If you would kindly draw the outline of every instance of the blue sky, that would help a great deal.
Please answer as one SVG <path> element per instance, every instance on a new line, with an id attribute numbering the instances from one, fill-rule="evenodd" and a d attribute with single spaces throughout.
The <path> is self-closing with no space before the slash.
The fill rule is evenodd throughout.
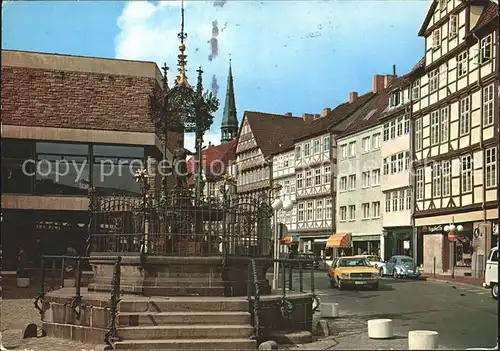
<path id="1" fill-rule="evenodd" d="M 361 94 L 371 90 L 373 74 L 390 74 L 395 63 L 399 75 L 406 73 L 424 54 L 424 41 L 417 34 L 430 4 L 429 0 L 373 1 L 364 0 L 336 1 L 247 1 L 236 0 L 199 1 L 187 0 L 185 5 L 189 78 L 194 83 L 197 69 L 200 64 L 205 72 L 205 88 L 211 89 L 212 76 L 216 77 L 221 103 L 216 122 L 206 139 L 218 143 L 220 118 L 222 114 L 228 67 L 229 54 L 232 60 L 238 116 L 240 120 L 245 109 L 284 114 L 320 113 L 324 107 L 333 107 L 347 100 L 349 91 L 357 91 Z M 165 60 L 171 69 L 169 81 L 173 81 L 178 50 L 177 34 L 180 27 L 180 1 L 131 1 L 127 2 L 111 1 L 29 1 L 25 2 L 9 1 L 2 6 L 2 48 L 7 49 L 155 61 L 160 67 Z"/>

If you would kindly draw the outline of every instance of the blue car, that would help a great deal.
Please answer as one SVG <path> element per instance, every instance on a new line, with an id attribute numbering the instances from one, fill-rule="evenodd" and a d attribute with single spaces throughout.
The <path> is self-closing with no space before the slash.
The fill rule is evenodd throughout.
<path id="1" fill-rule="evenodd" d="M 413 278 L 418 279 L 420 276 L 420 271 L 412 257 L 400 255 L 396 255 L 391 257 L 381 268 L 381 274 L 383 269 L 383 275 L 392 275 L 394 279 L 401 278 Z"/>

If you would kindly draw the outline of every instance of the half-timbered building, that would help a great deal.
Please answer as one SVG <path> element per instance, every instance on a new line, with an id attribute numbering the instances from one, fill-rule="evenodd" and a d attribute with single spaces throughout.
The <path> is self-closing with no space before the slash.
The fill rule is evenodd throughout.
<path id="1" fill-rule="evenodd" d="M 492 238 L 492 224 L 498 217 L 498 126 L 499 122 L 498 97 L 498 4 L 492 1 L 476 0 L 437 0 L 432 3 L 419 33 L 425 40 L 425 65 L 422 72 L 414 77 L 412 84 L 417 95 L 412 102 L 412 116 L 414 125 L 415 221 L 423 247 L 423 262 L 425 271 L 430 272 L 434 270 L 434 259 L 437 273 L 450 273 L 482 276 L 486 254 L 496 238 Z M 457 241 L 450 242 L 444 229 L 449 224 L 462 225 L 464 230 L 457 233 Z"/>
<path id="2" fill-rule="evenodd" d="M 386 87 L 393 80 L 395 76 L 374 76 L 374 96 L 349 125 L 337 138 L 338 152 L 337 159 L 336 232 L 335 236 L 348 236 L 352 242 L 346 254 L 357 254 L 366 253 L 378 255 L 383 254 L 383 249 L 382 202 L 381 180 L 382 162 L 381 151 L 383 127 L 379 120 L 380 115 L 388 105 L 388 96 L 385 91 Z"/>

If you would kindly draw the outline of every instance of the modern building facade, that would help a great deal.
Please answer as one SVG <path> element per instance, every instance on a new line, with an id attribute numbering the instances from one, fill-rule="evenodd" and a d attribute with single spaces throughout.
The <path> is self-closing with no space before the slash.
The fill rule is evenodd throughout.
<path id="1" fill-rule="evenodd" d="M 487 252 L 496 240 L 492 233 L 493 223 L 498 220 L 498 137 L 499 115 L 498 87 L 499 81 L 498 48 L 498 4 L 491 1 L 477 1 L 441 0 L 433 1 L 419 33 L 425 40 L 425 65 L 420 75 L 412 78 L 418 97 L 412 100 L 415 188 L 415 222 L 419 238 L 423 243 L 423 263 L 425 272 L 434 272 L 434 259 L 437 273 L 482 276 Z M 457 233 L 457 241 L 450 242 L 444 229 L 447 224 L 463 225 L 464 230 Z"/>
<path id="2" fill-rule="evenodd" d="M 151 97 L 161 96 L 165 82 L 155 63 L 3 50 L 2 58 L 2 228 L 3 269 L 15 268 L 17 254 L 20 247 L 24 248 L 32 264 L 36 265 L 41 254 L 63 254 L 70 244 L 83 256 L 87 237 L 88 211 L 87 189 L 91 186 L 104 194 L 119 191 L 135 196 L 140 193 L 139 185 L 132 179 L 135 169 L 154 165 L 154 161 L 162 158 L 163 145 L 152 121 Z M 173 133 L 168 137 L 173 146 L 177 143 L 178 135 Z"/>

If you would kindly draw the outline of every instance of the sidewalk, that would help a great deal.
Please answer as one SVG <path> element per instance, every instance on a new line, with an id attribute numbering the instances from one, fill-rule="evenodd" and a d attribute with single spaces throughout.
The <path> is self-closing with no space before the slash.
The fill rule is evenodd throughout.
<path id="1" fill-rule="evenodd" d="M 422 276 L 421 278 L 422 280 L 435 281 L 449 283 L 466 285 L 470 285 L 477 286 L 481 287 L 485 279 L 479 278 L 468 277 L 462 276 L 455 276 L 453 279 L 451 276 L 443 275 L 428 275 L 426 276 Z"/>

